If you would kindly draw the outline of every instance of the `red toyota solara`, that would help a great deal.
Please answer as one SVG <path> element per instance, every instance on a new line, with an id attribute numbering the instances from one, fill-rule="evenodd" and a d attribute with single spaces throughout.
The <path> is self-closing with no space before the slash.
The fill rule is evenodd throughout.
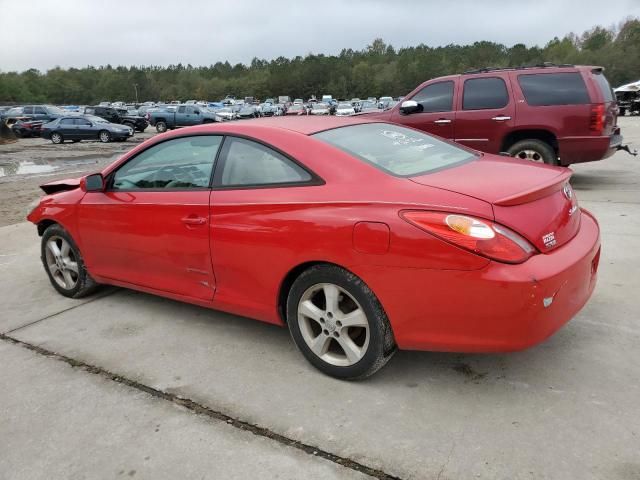
<path id="1" fill-rule="evenodd" d="M 46 194 L 28 217 L 42 238 L 42 262 L 55 290 L 74 299 L 90 293 L 99 283 L 127 287 L 288 327 L 298 348 L 312 365 L 331 376 L 351 379 L 369 376 L 383 366 L 396 349 L 472 352 L 514 351 L 539 343 L 560 328 L 584 306 L 595 286 L 600 247 L 598 223 L 590 213 L 578 207 L 567 169 L 478 152 L 406 127 L 354 117 L 289 117 L 214 124 L 177 130 L 147 140 L 98 174 L 42 185 Z"/>

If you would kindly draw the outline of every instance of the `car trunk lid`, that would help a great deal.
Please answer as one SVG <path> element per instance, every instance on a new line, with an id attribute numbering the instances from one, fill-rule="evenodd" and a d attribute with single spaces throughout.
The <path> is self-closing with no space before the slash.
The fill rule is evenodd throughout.
<path id="1" fill-rule="evenodd" d="M 575 195 L 568 182 L 571 175 L 571 170 L 535 164 L 515 159 L 490 155 L 485 155 L 478 159 L 457 167 L 410 178 L 416 183 L 456 192 L 488 202 L 492 205 L 495 221 L 508 227 L 525 237 L 542 252 L 550 251 L 566 243 L 574 237 L 580 226 L 580 216 Z"/>

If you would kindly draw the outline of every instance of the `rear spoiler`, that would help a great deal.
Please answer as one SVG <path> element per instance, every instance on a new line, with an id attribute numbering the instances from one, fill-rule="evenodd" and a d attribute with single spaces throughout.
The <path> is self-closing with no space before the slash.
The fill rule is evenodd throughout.
<path id="1" fill-rule="evenodd" d="M 550 195 L 561 189 L 570 178 L 573 172 L 568 169 L 566 169 L 548 182 L 522 192 L 502 198 L 494 202 L 494 205 L 503 206 L 513 206 L 530 202 Z"/>

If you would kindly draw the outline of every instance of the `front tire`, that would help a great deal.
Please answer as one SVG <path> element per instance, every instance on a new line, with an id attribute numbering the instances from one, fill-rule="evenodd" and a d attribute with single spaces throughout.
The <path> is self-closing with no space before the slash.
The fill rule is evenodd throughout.
<path id="1" fill-rule="evenodd" d="M 519 141 L 512 145 L 507 151 L 513 157 L 550 165 L 558 165 L 558 161 L 556 153 L 552 146 L 543 141 L 535 139 L 528 139 Z"/>
<path id="2" fill-rule="evenodd" d="M 111 140 L 111 135 L 108 131 L 104 130 L 102 131 L 100 131 L 99 134 L 98 139 L 99 137 L 100 142 L 105 143 L 109 143 Z"/>
<path id="3" fill-rule="evenodd" d="M 41 259 L 46 272 L 52 285 L 61 295 L 71 298 L 81 298 L 93 292 L 98 285 L 91 277 L 87 271 L 81 254 L 73 239 L 65 229 L 58 224 L 53 224 L 46 229 L 41 239 Z"/>
<path id="4" fill-rule="evenodd" d="M 167 124 L 163 121 L 158 121 L 156 124 L 156 129 L 158 133 L 163 133 L 167 131 Z"/>
<path id="5" fill-rule="evenodd" d="M 64 138 L 63 138 L 62 134 L 58 133 L 59 132 L 55 132 L 51 134 L 51 139 L 52 143 L 56 144 L 60 144 L 64 142 Z"/>
<path id="6" fill-rule="evenodd" d="M 315 265 L 304 272 L 295 280 L 289 293 L 287 303 L 287 321 L 291 335 L 297 347 L 310 363 L 327 375 L 342 379 L 362 379 L 371 375 L 384 366 L 396 350 L 392 331 L 386 315 L 376 296 L 362 280 L 350 272 L 334 265 Z"/>

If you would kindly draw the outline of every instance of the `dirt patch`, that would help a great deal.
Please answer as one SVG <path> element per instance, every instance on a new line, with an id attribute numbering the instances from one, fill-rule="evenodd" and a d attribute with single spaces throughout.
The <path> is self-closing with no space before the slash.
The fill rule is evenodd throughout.
<path id="1" fill-rule="evenodd" d="M 0 145 L 0 227 L 26 221 L 29 205 L 43 195 L 38 185 L 55 180 L 75 177 L 101 170 L 110 163 L 145 140 L 156 134 L 149 129 L 146 133 L 139 134 L 125 142 L 113 142 L 104 144 L 97 142 L 66 143 L 61 145 L 55 145 L 48 141 L 40 138 L 22 139 L 10 144 Z"/>

